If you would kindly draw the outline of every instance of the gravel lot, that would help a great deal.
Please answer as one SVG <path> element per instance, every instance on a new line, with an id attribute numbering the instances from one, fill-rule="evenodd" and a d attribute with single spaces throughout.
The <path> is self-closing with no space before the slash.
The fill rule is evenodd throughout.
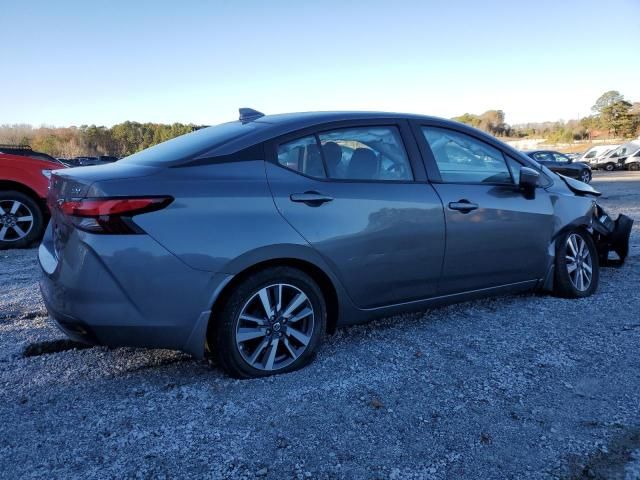
<path id="1" fill-rule="evenodd" d="M 201 477 L 212 478 L 604 478 L 639 479 L 640 470 L 640 175 L 629 173 L 597 174 L 593 183 L 604 192 L 603 204 L 612 213 L 623 211 L 635 219 L 630 258 L 625 267 L 603 269 L 597 295 L 578 301 L 531 294 L 465 303 L 420 314 L 385 319 L 363 326 L 341 329 L 323 345 L 314 364 L 301 371 L 267 379 L 244 381 L 228 379 L 219 369 L 176 352 L 101 348 L 75 349 L 47 318 L 37 286 L 36 250 L 0 251 L 0 477 L 153 478 Z"/>

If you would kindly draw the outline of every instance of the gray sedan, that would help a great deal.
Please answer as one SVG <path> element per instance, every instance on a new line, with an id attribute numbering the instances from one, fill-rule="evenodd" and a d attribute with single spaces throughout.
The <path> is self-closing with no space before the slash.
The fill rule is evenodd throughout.
<path id="1" fill-rule="evenodd" d="M 595 203 L 598 192 L 586 184 L 558 175 L 489 135 L 458 123 L 426 116 L 356 112 L 268 115 L 242 108 L 239 120 L 193 132 L 107 165 L 54 171 L 48 200 L 53 215 L 39 250 L 43 297 L 52 318 L 72 338 L 90 343 L 179 349 L 200 358 L 214 354 L 229 374 L 244 378 L 296 370 L 311 360 L 325 333 L 341 325 L 467 299 L 536 289 L 575 299 L 596 292 L 600 265 L 607 262 L 611 249 L 625 259 L 632 221 L 623 215 L 614 221 Z"/>

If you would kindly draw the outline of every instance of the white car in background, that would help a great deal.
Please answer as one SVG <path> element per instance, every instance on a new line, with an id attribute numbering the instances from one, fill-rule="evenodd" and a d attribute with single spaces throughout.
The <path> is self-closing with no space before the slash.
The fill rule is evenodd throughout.
<path id="1" fill-rule="evenodd" d="M 621 145 L 599 145 L 591 148 L 584 153 L 577 161 L 588 164 L 593 168 L 595 168 L 598 159 L 604 156 L 609 153 Z"/>
<path id="2" fill-rule="evenodd" d="M 637 141 L 632 141 L 619 146 L 613 150 L 596 159 L 594 163 L 591 164 L 592 168 L 597 169 L 603 169 L 607 171 L 612 171 L 616 169 L 621 169 L 626 168 L 625 162 L 629 156 L 631 156 L 637 152 L 639 144 Z"/>
<path id="3" fill-rule="evenodd" d="M 635 171 L 640 170 L 640 139 L 635 141 L 629 142 L 627 145 L 631 146 L 631 149 L 624 163 L 624 170 L 631 170 Z"/>

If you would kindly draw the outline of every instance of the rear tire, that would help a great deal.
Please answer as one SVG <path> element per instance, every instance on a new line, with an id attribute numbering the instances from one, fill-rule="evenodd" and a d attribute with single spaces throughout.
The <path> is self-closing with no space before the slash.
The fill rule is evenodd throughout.
<path id="1" fill-rule="evenodd" d="M 635 162 L 628 165 L 628 170 L 633 171 L 638 171 L 640 168 L 640 163 L 636 162 Z"/>
<path id="2" fill-rule="evenodd" d="M 590 171 L 585 169 L 585 170 L 581 172 L 580 179 L 583 182 L 589 184 L 592 178 L 592 175 Z"/>
<path id="3" fill-rule="evenodd" d="M 596 291 L 599 280 L 599 266 L 598 253 L 594 241 L 589 233 L 581 229 L 577 229 L 563 233 L 557 238 L 556 245 L 554 295 L 565 298 L 582 298 L 590 296 Z"/>
<path id="4" fill-rule="evenodd" d="M 222 307 L 210 330 L 209 344 L 214 346 L 214 353 L 223 369 L 231 376 L 242 379 L 260 377 L 297 370 L 310 362 L 320 344 L 326 328 L 327 314 L 326 304 L 320 288 L 312 278 L 298 269 L 287 267 L 270 267 L 251 275 L 237 285 Z"/>
<path id="5" fill-rule="evenodd" d="M 616 166 L 614 163 L 608 163 L 604 166 L 604 170 L 609 171 L 609 172 L 615 170 Z"/>
<path id="6" fill-rule="evenodd" d="M 8 190 L 6 191 L 0 191 L 0 250 L 12 248 L 26 248 L 41 237 L 45 225 L 44 214 L 38 202 L 30 196 L 18 191 Z"/>

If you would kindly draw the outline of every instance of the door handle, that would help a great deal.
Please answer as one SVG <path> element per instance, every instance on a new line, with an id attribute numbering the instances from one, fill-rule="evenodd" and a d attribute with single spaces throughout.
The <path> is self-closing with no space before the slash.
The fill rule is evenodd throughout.
<path id="1" fill-rule="evenodd" d="M 309 192 L 299 193 L 295 193 L 290 195 L 290 200 L 294 202 L 304 203 L 313 206 L 318 206 L 324 203 L 332 201 L 333 197 L 316 192 L 311 191 Z"/>
<path id="2" fill-rule="evenodd" d="M 479 205 L 475 203 L 472 203 L 465 199 L 463 199 L 457 202 L 450 202 L 448 205 L 449 209 L 454 210 L 460 211 L 462 213 L 469 213 L 470 211 L 478 209 Z"/>

